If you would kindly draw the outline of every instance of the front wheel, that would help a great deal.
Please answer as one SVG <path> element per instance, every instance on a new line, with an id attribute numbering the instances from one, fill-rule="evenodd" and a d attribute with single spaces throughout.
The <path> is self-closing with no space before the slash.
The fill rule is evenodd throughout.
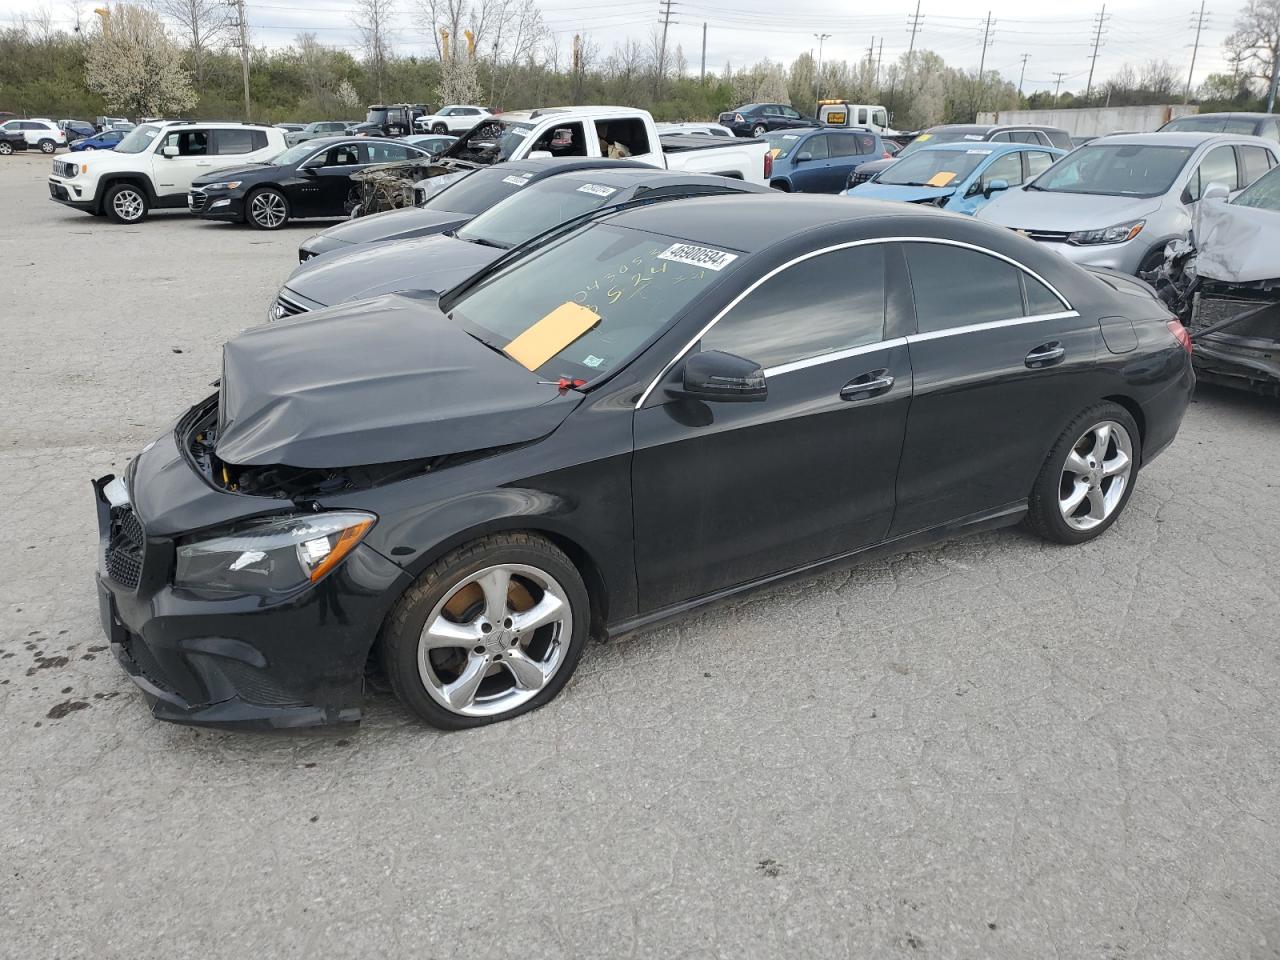
<path id="1" fill-rule="evenodd" d="M 433 124 L 431 132 L 438 135 L 447 133 L 448 129 L 445 123 L 439 122 Z"/>
<path id="2" fill-rule="evenodd" d="M 1141 439 L 1136 423 L 1127 410 L 1113 402 L 1102 402 L 1087 409 L 1074 419 L 1052 448 L 1036 481 L 1029 502 L 1028 523 L 1032 530 L 1045 539 L 1066 544 L 1079 544 L 1094 539 L 1114 523 L 1127 504 L 1136 482 L 1141 455 Z"/>
<path id="3" fill-rule="evenodd" d="M 104 198 L 103 207 L 107 217 L 113 222 L 120 224 L 134 224 L 142 222 L 148 214 L 148 201 L 145 193 L 139 186 L 129 183 L 112 186 Z"/>
<path id="4" fill-rule="evenodd" d="M 14 153 L 14 149 L 11 143 L 7 141 L 0 141 L 0 155 L 10 155 Z"/>
<path id="5" fill-rule="evenodd" d="M 256 191 L 248 197 L 246 213 L 248 222 L 257 229 L 268 230 L 280 229 L 289 219 L 289 210 L 287 201 L 283 194 L 272 188 L 265 188 Z"/>
<path id="6" fill-rule="evenodd" d="M 57 148 L 55 142 L 49 139 L 42 139 L 38 145 L 40 150 L 46 154 L 54 154 Z"/>
<path id="7" fill-rule="evenodd" d="M 490 535 L 455 550 L 431 566 L 395 605 L 380 639 L 382 659 L 393 690 L 402 703 L 429 724 L 444 729 L 464 729 L 512 718 L 550 701 L 566 685 L 580 658 L 589 632 L 590 602 L 580 574 L 563 552 L 541 537 L 523 532 Z"/>

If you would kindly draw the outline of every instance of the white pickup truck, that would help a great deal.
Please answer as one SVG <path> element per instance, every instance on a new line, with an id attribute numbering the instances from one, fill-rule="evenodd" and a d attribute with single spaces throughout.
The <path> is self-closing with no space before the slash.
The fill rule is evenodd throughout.
<path id="1" fill-rule="evenodd" d="M 574 106 L 505 113 L 480 122 L 438 158 L 459 168 L 530 158 L 557 157 L 602 157 L 626 159 L 660 168 L 724 176 L 766 185 L 771 175 L 772 158 L 766 142 L 692 135 L 660 135 L 649 112 L 632 108 L 605 106 Z"/>

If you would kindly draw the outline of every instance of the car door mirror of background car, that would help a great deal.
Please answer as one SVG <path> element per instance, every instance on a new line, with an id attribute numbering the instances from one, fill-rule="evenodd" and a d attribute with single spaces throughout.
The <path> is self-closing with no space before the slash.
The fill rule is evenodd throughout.
<path id="1" fill-rule="evenodd" d="M 714 350 L 695 353 L 688 357 L 683 365 L 680 383 L 668 386 L 665 391 L 672 396 L 710 402 L 741 402 L 762 401 L 767 399 L 767 384 L 763 369 L 756 362 L 728 353 Z"/>

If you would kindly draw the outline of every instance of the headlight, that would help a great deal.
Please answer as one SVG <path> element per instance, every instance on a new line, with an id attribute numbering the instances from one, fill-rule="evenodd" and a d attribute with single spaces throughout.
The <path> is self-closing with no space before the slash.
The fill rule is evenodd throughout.
<path id="1" fill-rule="evenodd" d="M 209 184 L 204 187 L 205 190 L 233 190 L 237 188 L 241 185 L 242 181 L 226 181 L 224 182 L 218 182 Z"/>
<path id="2" fill-rule="evenodd" d="M 175 586 L 264 594 L 285 592 L 318 580 L 340 563 L 363 538 L 377 519 L 371 514 L 354 511 L 336 511 L 311 514 L 300 514 L 254 522 L 221 534 L 184 540 L 178 546 Z"/>
<path id="3" fill-rule="evenodd" d="M 1100 229 L 1075 232 L 1070 234 L 1067 239 L 1068 243 L 1076 245 L 1088 245 L 1122 243 L 1132 239 L 1140 233 L 1145 224 L 1145 220 L 1136 220 Z"/>

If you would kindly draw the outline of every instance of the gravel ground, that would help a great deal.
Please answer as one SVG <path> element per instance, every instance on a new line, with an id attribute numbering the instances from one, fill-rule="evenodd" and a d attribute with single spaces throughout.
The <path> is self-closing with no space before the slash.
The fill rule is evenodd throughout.
<path id="1" fill-rule="evenodd" d="M 130 229 L 50 203 L 43 183 L 50 161 L 40 156 L 0 157 L 0 213 L 6 304 L 0 324 L 0 497 L 16 519 L 0 591 L 0 955 L 13 958 L 294 956 L 926 958 L 1280 958 L 1280 601 L 1280 404 L 1203 388 L 1175 445 L 1143 474 L 1125 517 L 1103 539 L 1079 549 L 1049 547 L 1015 529 L 837 572 L 588 651 L 576 678 L 551 706 L 513 722 L 463 734 L 440 734 L 413 721 L 388 696 L 372 696 L 363 726 L 318 735 L 226 735 L 155 723 L 104 646 L 91 579 L 96 533 L 88 479 L 119 468 L 217 376 L 221 341 L 258 320 L 313 224 L 270 235 L 166 212 Z"/>

